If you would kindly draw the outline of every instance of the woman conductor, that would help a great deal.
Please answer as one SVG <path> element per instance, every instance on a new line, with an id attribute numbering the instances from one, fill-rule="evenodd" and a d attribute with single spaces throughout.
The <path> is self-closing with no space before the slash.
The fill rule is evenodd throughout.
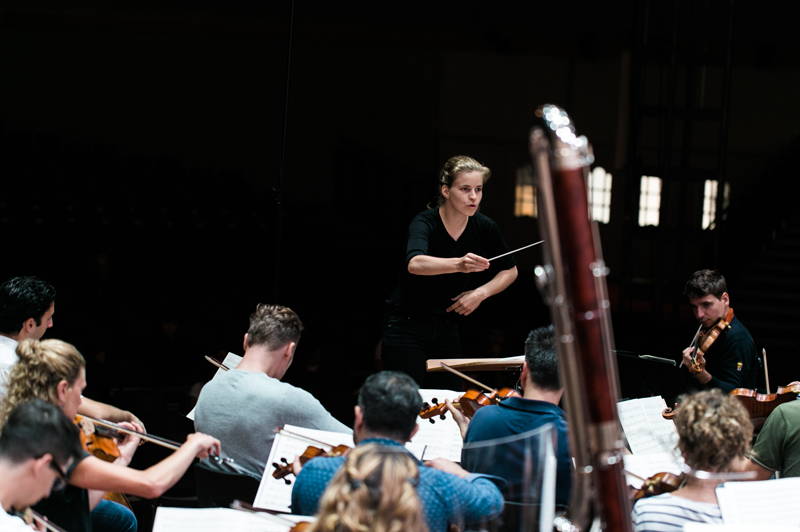
<path id="1" fill-rule="evenodd" d="M 507 249 L 496 223 L 488 217 L 478 212 L 483 193 L 483 188 L 490 175 L 490 170 L 474 159 L 466 156 L 454 156 L 447 160 L 440 173 L 438 205 L 416 215 L 409 225 L 406 253 L 406 269 L 398 286 L 389 299 L 381 350 L 384 368 L 405 371 L 421 384 L 425 373 L 426 358 L 457 355 L 462 352 L 459 331 L 459 318 L 473 313 L 484 300 L 505 290 L 518 277 L 515 262 L 510 255 L 491 261 L 487 259 L 505 253 Z"/>

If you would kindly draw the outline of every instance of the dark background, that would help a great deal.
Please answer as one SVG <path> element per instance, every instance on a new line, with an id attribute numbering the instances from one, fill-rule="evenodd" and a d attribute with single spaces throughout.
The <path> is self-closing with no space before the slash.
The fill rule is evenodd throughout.
<path id="1" fill-rule="evenodd" d="M 511 248 L 540 239 L 536 219 L 513 217 L 515 171 L 529 162 L 526 147 L 531 111 L 546 101 L 564 106 L 595 148 L 596 164 L 614 174 L 611 222 L 600 227 L 609 276 L 617 348 L 676 358 L 696 329 L 680 290 L 695 269 L 718 266 L 728 277 L 733 308 L 768 352 L 773 386 L 798 379 L 795 299 L 800 286 L 795 274 L 800 251 L 797 222 L 798 60 L 794 19 L 765 4 L 722 2 L 630 2 L 577 5 L 439 2 L 407 4 L 284 2 L 258 8 L 208 2 L 56 7 L 27 2 L 0 8 L 0 234 L 4 242 L 0 278 L 33 273 L 53 283 L 58 291 L 55 326 L 47 335 L 74 342 L 88 359 L 88 395 L 135 411 L 154 433 L 181 438 L 190 428 L 191 386 L 209 379 L 214 370 L 202 357 L 240 351 L 248 315 L 259 301 L 294 307 L 307 328 L 286 380 L 310 390 L 342 421 L 350 423 L 354 394 L 364 377 L 374 371 L 384 303 L 401 267 L 407 223 L 433 197 L 438 169 L 449 156 L 465 152 L 493 168 L 481 210 L 498 222 Z M 519 253 L 520 279 L 506 292 L 484 303 L 466 323 L 466 355 L 517 356 L 529 329 L 550 322 L 531 275 L 542 250 Z M 621 358 L 623 396 L 634 397 L 671 389 L 664 367 Z M 636 225 L 640 175 L 664 178 L 660 227 Z M 730 201 L 712 230 L 701 230 L 702 180 L 714 178 L 730 185 Z"/>

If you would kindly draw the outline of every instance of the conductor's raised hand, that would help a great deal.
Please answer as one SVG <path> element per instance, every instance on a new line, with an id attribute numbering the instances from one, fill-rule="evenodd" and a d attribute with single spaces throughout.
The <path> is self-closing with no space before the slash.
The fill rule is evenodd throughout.
<path id="1" fill-rule="evenodd" d="M 490 266 L 490 262 L 485 258 L 472 253 L 468 253 L 458 260 L 457 268 L 459 272 L 468 273 L 477 272 L 487 270 Z"/>

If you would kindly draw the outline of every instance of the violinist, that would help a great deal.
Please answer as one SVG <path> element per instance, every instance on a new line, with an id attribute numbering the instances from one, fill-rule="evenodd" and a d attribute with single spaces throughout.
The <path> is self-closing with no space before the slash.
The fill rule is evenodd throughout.
<path id="1" fill-rule="evenodd" d="M 251 315 L 248 329 L 243 339 L 244 357 L 237 367 L 216 376 L 204 386 L 199 396 L 195 411 L 195 430 L 214 435 L 221 440 L 227 455 L 241 465 L 253 471 L 264 471 L 277 428 L 289 424 L 315 429 L 347 433 L 352 431 L 332 416 L 315 397 L 306 391 L 281 381 L 292 362 L 303 327 L 298 315 L 286 306 L 259 304 Z"/>
<path id="2" fill-rule="evenodd" d="M 720 389 L 696 392 L 680 400 L 674 421 L 679 436 L 678 447 L 686 465 L 693 470 L 712 474 L 717 473 L 740 472 L 746 468 L 746 456 L 749 450 L 753 429 L 748 413 L 736 397 L 723 394 Z M 722 479 L 704 478 L 689 475 L 683 487 L 671 492 L 640 499 L 634 504 L 632 517 L 636 531 L 682 531 L 685 523 L 693 522 L 710 523 L 723 523 L 715 491 Z"/>
<path id="3" fill-rule="evenodd" d="M 567 436 L 567 424 L 564 411 L 558 406 L 564 390 L 560 383 L 558 361 L 554 343 L 554 328 L 550 326 L 535 329 L 530 332 L 525 343 L 525 360 L 522 367 L 521 381 L 523 388 L 523 397 L 510 397 L 495 405 L 483 407 L 477 411 L 471 421 L 449 403 L 449 408 L 460 427 L 466 444 L 521 434 L 550 423 L 554 424 L 557 434 L 557 475 L 556 504 L 566 506 L 569 502 L 572 463 Z M 500 476 L 508 481 L 509 488 L 505 500 L 521 501 L 522 497 L 518 492 L 521 487 L 524 454 L 520 449 L 524 444 L 524 440 L 508 444 L 518 447 L 495 453 L 491 461 L 483 460 L 480 451 L 476 449 L 470 450 L 467 444 L 462 452 L 462 465 L 469 470 Z M 515 507 L 508 507 L 506 511 L 506 527 L 513 530 L 516 516 L 508 511 Z"/>
<path id="4" fill-rule="evenodd" d="M 419 466 L 417 460 L 401 447 L 369 444 L 360 446 L 348 454 L 344 464 L 331 481 L 322 497 L 316 521 L 310 527 L 310 532 L 357 532 L 365 530 L 402 531 L 428 532 L 416 487 L 419 482 Z"/>
<path id="5" fill-rule="evenodd" d="M 425 361 L 430 355 L 453 356 L 462 352 L 459 328 L 464 316 L 470 315 L 488 298 L 500 293 L 513 283 L 518 274 L 513 256 L 498 257 L 494 262 L 487 259 L 504 254 L 507 249 L 496 223 L 479 211 L 485 183 L 490 177 L 491 170 L 470 156 L 453 156 L 445 162 L 439 176 L 436 205 L 416 215 L 409 225 L 404 266 L 399 283 L 389 299 L 381 346 L 384 369 L 404 371 L 420 383 L 425 377 Z"/>
<path id="6" fill-rule="evenodd" d="M 99 503 L 104 492 L 108 491 L 131 494 L 147 498 L 157 498 L 177 482 L 197 457 L 204 458 L 211 454 L 219 455 L 219 441 L 205 434 L 190 434 L 184 444 L 170 456 L 158 463 L 142 471 L 127 467 L 140 441 L 137 437 L 127 436 L 118 444 L 120 456 L 115 463 L 108 463 L 84 452 L 66 472 L 68 487 L 39 502 L 34 509 L 70 532 L 93 531 L 94 514 L 90 511 Z M 70 344 L 53 338 L 41 341 L 28 339 L 20 343 L 17 349 L 18 361 L 11 371 L 7 394 L 0 406 L 0 428 L 4 425 L 12 410 L 22 402 L 38 398 L 60 407 L 66 416 L 71 419 L 78 413 L 82 392 L 87 383 L 84 357 Z M 108 530 L 113 524 L 104 520 L 103 529 Z M 138 429 L 134 424 L 122 423 L 124 427 Z M 123 506 L 107 501 L 126 510 Z"/>
<path id="7" fill-rule="evenodd" d="M 705 269 L 694 272 L 687 282 L 684 291 L 700 328 L 692 345 L 683 350 L 682 365 L 687 368 L 696 385 L 703 389 L 712 388 L 720 388 L 726 393 L 736 388 L 756 389 L 757 363 L 758 355 L 752 336 L 739 319 L 733 315 L 725 279 L 718 271 Z"/>
<path id="8" fill-rule="evenodd" d="M 770 413 L 759 432 L 750 457 L 751 463 L 750 469 L 757 472 L 759 480 L 765 480 L 769 478 L 775 473 L 779 473 L 781 478 L 800 476 L 800 401 L 794 400 L 787 403 L 780 405 Z"/>
<path id="9" fill-rule="evenodd" d="M 0 436 L 0 530 L 11 532 L 32 532 L 30 528 L 18 517 L 13 516 L 10 512 L 24 510 L 55 490 L 63 488 L 65 471 L 84 454 L 78 440 L 76 427 L 57 406 L 41 400 L 33 400 L 19 404 L 10 414 Z"/>
<path id="10" fill-rule="evenodd" d="M 0 400 L 5 393 L 9 373 L 17 360 L 16 349 L 18 343 L 26 339 L 39 340 L 53 324 L 56 291 L 52 285 L 35 277 L 13 277 L 0 285 Z M 142 422 L 132 413 L 98 401 L 83 397 L 79 413 L 94 417 L 120 422 L 126 421 L 136 423 L 143 426 Z"/>
<path id="11" fill-rule="evenodd" d="M 424 464 L 418 463 L 419 475 L 416 492 L 422 504 L 426 522 L 430 532 L 445 532 L 449 526 L 483 522 L 495 518 L 503 510 L 502 494 L 489 476 L 470 473 L 454 463 L 444 459 L 438 458 Z M 394 449 L 399 453 L 407 453 L 403 446 L 417 431 L 416 419 L 423 403 L 418 386 L 412 378 L 400 372 L 384 371 L 369 376 L 359 391 L 358 404 L 355 409 L 354 439 L 358 448 L 370 444 L 376 444 Z M 292 491 L 292 511 L 297 514 L 310 515 L 317 513 L 326 488 L 345 463 L 345 456 L 313 458 L 299 470 Z"/>

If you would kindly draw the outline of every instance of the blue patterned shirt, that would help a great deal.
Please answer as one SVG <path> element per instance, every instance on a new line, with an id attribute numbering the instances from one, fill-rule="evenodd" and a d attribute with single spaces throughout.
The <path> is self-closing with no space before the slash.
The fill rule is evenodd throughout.
<path id="1" fill-rule="evenodd" d="M 471 474 L 463 478 L 420 464 L 419 471 L 420 475 L 417 491 L 422 504 L 426 521 L 431 532 L 445 532 L 450 524 L 478 523 L 492 519 L 500 514 L 503 508 L 503 498 L 501 492 L 488 475 Z M 292 492 L 292 512 L 301 515 L 313 515 L 317 513 L 319 502 L 329 482 L 344 463 L 345 457 L 314 458 L 304 465 L 294 484 Z M 381 438 L 363 440 L 359 445 L 371 443 L 388 446 L 403 446 L 396 441 Z"/>

